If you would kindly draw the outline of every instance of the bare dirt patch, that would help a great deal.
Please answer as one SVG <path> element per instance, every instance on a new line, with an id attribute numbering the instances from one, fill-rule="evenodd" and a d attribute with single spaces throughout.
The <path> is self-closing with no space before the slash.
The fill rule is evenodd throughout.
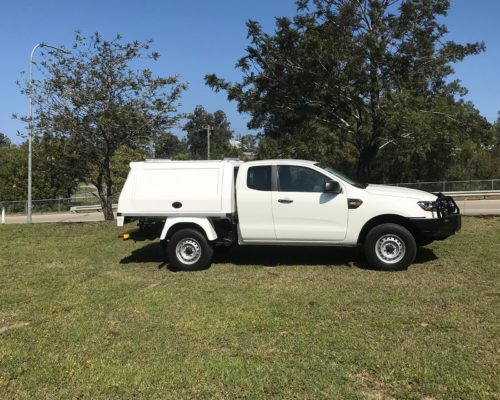
<path id="1" fill-rule="evenodd" d="M 13 322 L 9 324 L 1 325 L 0 328 L 0 334 L 12 329 L 20 328 L 26 326 L 30 324 L 28 322 L 16 321 L 18 322 Z"/>
<path id="2" fill-rule="evenodd" d="M 366 396 L 367 399 L 374 400 L 396 400 L 389 392 L 388 388 L 385 387 L 384 383 L 379 380 L 373 372 L 369 371 L 365 371 L 356 374 L 352 374 L 348 377 L 360 388 L 361 393 Z"/>

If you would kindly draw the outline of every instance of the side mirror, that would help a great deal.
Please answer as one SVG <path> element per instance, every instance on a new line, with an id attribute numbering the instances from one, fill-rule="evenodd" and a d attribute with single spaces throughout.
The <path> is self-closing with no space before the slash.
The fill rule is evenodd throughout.
<path id="1" fill-rule="evenodd" d="M 338 194 L 342 192 L 340 184 L 336 181 L 330 180 L 331 181 L 326 181 L 323 186 L 323 192 L 328 193 L 333 193 Z"/>

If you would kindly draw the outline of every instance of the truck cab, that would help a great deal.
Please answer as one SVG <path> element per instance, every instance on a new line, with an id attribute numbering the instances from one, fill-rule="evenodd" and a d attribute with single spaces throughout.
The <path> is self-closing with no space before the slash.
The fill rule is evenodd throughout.
<path id="1" fill-rule="evenodd" d="M 345 241 L 348 225 L 347 184 L 339 179 L 335 180 L 313 162 L 294 160 L 277 160 L 275 161 L 262 161 L 245 163 L 240 167 L 236 187 L 239 227 L 239 244 L 265 244 L 271 241 L 277 244 L 305 244 L 309 243 L 320 244 L 335 244 Z M 326 188 L 326 182 L 330 182 L 330 188 Z"/>

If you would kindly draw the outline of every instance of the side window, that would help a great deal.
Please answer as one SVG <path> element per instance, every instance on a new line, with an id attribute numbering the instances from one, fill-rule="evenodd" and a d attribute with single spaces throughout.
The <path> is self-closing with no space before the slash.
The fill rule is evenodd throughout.
<path id="1" fill-rule="evenodd" d="M 271 166 L 256 166 L 248 168 L 247 183 L 247 187 L 251 189 L 263 191 L 271 191 Z"/>
<path id="2" fill-rule="evenodd" d="M 278 166 L 278 173 L 279 191 L 286 192 L 323 192 L 323 184 L 330 179 L 314 170 L 305 167 L 297 166 Z"/>

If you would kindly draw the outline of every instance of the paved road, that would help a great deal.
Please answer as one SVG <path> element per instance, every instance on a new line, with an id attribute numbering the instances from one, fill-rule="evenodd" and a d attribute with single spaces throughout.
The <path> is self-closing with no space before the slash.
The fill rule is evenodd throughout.
<path id="1" fill-rule="evenodd" d="M 33 223 L 54 222 L 83 222 L 104 221 L 103 214 L 98 212 L 91 212 L 87 213 L 65 213 L 33 215 Z M 470 200 L 466 201 L 456 201 L 461 210 L 462 215 L 500 215 L 500 200 Z M 8 216 L 7 214 L 5 223 L 11 224 L 26 223 L 26 216 L 24 215 Z"/>
<path id="2" fill-rule="evenodd" d="M 497 200 L 476 200 L 460 201 L 456 201 L 456 202 L 460 209 L 462 215 L 476 216 L 479 215 L 500 215 L 500 200 L 496 199 Z"/>

